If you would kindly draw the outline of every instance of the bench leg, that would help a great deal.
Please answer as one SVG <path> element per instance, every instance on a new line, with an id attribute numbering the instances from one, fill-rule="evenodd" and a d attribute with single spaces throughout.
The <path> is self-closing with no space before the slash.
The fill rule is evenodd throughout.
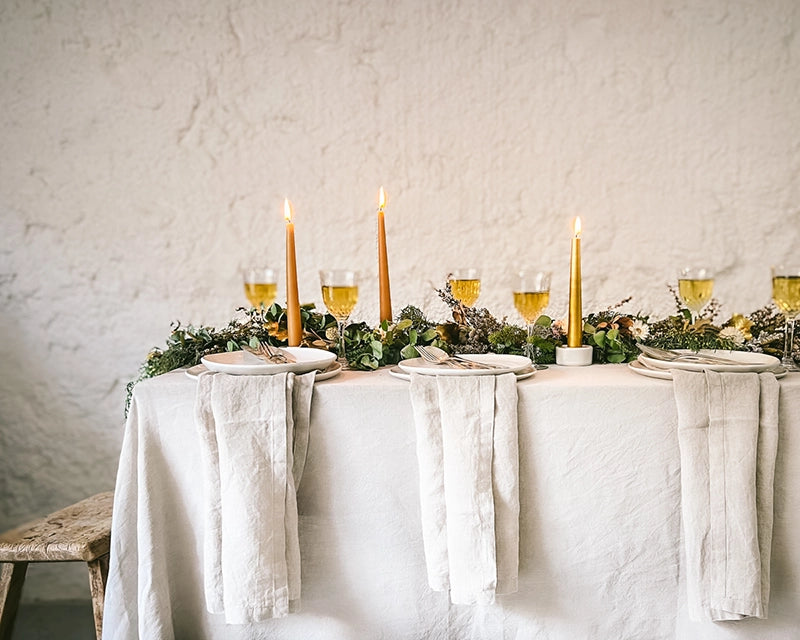
<path id="1" fill-rule="evenodd" d="M 91 592 L 96 636 L 97 640 L 101 640 L 105 591 L 108 573 L 109 558 L 109 554 L 106 554 L 93 561 L 88 562 L 90 588 Z"/>
<path id="2" fill-rule="evenodd" d="M 0 566 L 0 640 L 9 640 L 11 637 L 27 569 L 28 562 L 2 562 Z"/>

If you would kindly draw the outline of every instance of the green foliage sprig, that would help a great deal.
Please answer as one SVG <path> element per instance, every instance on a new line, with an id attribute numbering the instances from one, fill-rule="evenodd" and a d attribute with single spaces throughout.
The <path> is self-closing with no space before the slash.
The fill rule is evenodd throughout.
<path id="1" fill-rule="evenodd" d="M 424 345 L 445 346 L 435 326 L 427 320 L 420 310 L 412 306 L 407 306 L 398 315 L 396 323 L 382 322 L 378 328 L 371 329 L 364 323 L 353 324 L 347 327 L 344 332 L 346 352 L 350 368 L 358 370 L 374 370 L 381 366 L 395 364 L 403 359 L 417 357 L 414 345 Z"/>
<path id="2" fill-rule="evenodd" d="M 583 331 L 584 338 L 583 343 L 593 347 L 593 362 L 602 363 L 619 363 L 632 361 L 637 358 L 639 351 L 635 344 L 644 338 L 647 325 L 647 317 L 639 314 L 631 315 L 620 313 L 619 309 L 632 299 L 626 298 L 617 304 L 604 311 L 589 314 L 584 320 Z"/>

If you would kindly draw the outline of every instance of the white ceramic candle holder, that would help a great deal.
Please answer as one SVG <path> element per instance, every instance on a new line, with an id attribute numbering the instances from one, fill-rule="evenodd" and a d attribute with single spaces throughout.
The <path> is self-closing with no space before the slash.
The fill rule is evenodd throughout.
<path id="1" fill-rule="evenodd" d="M 592 364 L 592 347 L 587 345 L 576 347 L 556 347 L 556 364 L 564 366 L 587 366 Z"/>

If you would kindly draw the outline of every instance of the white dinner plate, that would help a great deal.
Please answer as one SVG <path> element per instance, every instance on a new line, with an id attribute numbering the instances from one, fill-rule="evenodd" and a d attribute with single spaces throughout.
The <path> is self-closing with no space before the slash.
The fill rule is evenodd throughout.
<path id="1" fill-rule="evenodd" d="M 389 369 L 389 373 L 394 377 L 407 381 L 410 381 L 410 373 L 407 373 L 397 366 L 395 366 Z M 517 381 L 526 379 L 534 375 L 536 370 L 532 367 L 515 373 Z"/>
<path id="2" fill-rule="evenodd" d="M 322 371 L 318 371 L 315 377 L 315 382 L 329 379 L 341 373 L 342 369 L 342 365 L 338 362 L 335 361 Z M 205 365 L 201 363 L 185 370 L 186 375 L 191 378 L 196 379 L 200 374 L 209 370 Z"/>
<path id="3" fill-rule="evenodd" d="M 633 372 L 643 376 L 666 380 L 671 380 L 672 376 L 670 371 L 665 369 L 653 368 L 648 367 L 638 361 L 628 362 L 628 366 Z M 782 378 L 789 372 L 781 365 L 769 370 L 774 374 L 776 378 Z"/>
<path id="4" fill-rule="evenodd" d="M 283 372 L 305 373 L 315 369 L 322 371 L 337 359 L 334 353 L 319 349 L 300 347 L 282 347 L 281 350 L 294 357 L 297 362 L 285 363 L 267 363 L 254 355 L 244 351 L 226 352 L 205 356 L 200 360 L 209 370 L 236 375 L 266 375 Z"/>
<path id="5" fill-rule="evenodd" d="M 699 350 L 698 355 L 705 355 L 716 356 L 734 361 L 738 364 L 706 364 L 688 361 L 667 361 L 649 357 L 641 353 L 638 357 L 639 362 L 651 369 L 680 369 L 690 371 L 710 370 L 720 372 L 761 372 L 776 368 L 780 365 L 780 361 L 775 357 L 766 354 L 740 351 L 706 350 Z M 678 353 L 694 353 L 693 351 L 679 348 Z"/>
<path id="6" fill-rule="evenodd" d="M 504 354 L 493 354 L 458 354 L 463 358 L 478 363 L 490 365 L 496 368 L 488 369 L 464 369 L 443 365 L 432 364 L 421 358 L 415 358 L 404 360 L 398 363 L 399 369 L 408 374 L 413 372 L 430 375 L 470 376 L 479 375 L 497 375 L 510 372 L 519 373 L 531 368 L 532 364 L 530 359 L 524 356 Z"/>

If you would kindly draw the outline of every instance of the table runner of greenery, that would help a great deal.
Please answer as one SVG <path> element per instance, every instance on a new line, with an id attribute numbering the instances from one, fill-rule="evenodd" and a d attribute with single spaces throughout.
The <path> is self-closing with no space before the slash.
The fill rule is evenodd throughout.
<path id="1" fill-rule="evenodd" d="M 537 320 L 532 336 L 528 338 L 525 328 L 494 317 L 487 308 L 466 307 L 453 298 L 448 284 L 437 293 L 452 310 L 452 320 L 441 323 L 431 322 L 420 309 L 410 306 L 403 308 L 391 323 L 385 321 L 373 328 L 363 322 L 350 324 L 345 330 L 348 365 L 355 370 L 372 370 L 416 356 L 414 345 L 436 345 L 451 353 L 533 353 L 540 364 L 555 363 L 555 347 L 566 344 L 566 328 L 563 323 L 543 315 Z M 583 344 L 593 346 L 593 363 L 618 363 L 633 361 L 638 356 L 637 342 L 667 348 L 746 350 L 782 356 L 785 322 L 782 314 L 773 306 L 764 307 L 747 316 L 736 314 L 722 323 L 715 323 L 721 307 L 716 298 L 709 303 L 702 314 L 693 323 L 690 311 L 683 306 L 674 287 L 669 286 L 676 303 L 676 314 L 655 320 L 641 313 L 627 313 L 620 310 L 631 302 L 629 298 L 607 309 L 588 314 L 583 320 Z M 204 355 L 239 350 L 243 344 L 255 346 L 262 341 L 278 346 L 287 344 L 285 308 L 275 304 L 266 309 L 240 308 L 227 326 L 220 328 L 174 324 L 164 348 L 153 348 L 140 368 L 138 377 L 128 384 L 128 402 L 133 387 L 137 382 L 178 368 L 196 365 Z M 332 315 L 318 312 L 312 304 L 301 307 L 303 334 L 302 345 L 335 351 L 337 343 L 336 321 Z"/>

